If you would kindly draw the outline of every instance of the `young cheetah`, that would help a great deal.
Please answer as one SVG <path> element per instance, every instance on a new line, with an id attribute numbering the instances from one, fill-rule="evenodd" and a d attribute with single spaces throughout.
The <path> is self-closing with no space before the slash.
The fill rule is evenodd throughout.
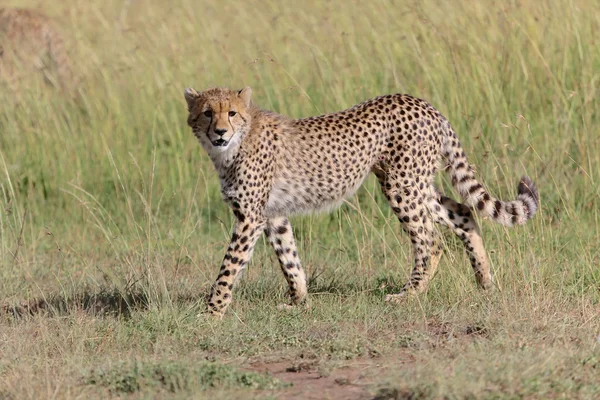
<path id="1" fill-rule="evenodd" d="M 469 256 L 479 286 L 485 289 L 492 287 L 492 277 L 481 237 L 471 211 L 476 210 L 481 215 L 507 226 L 523 224 L 536 213 L 539 201 L 537 189 L 528 177 L 521 178 L 516 201 L 505 202 L 492 197 L 477 180 L 455 133 L 446 118 L 424 100 L 401 94 L 381 96 L 336 113 L 296 120 L 260 109 L 251 103 L 251 89 L 247 87 L 239 91 L 220 88 L 209 89 L 200 93 L 190 88 L 185 91 L 189 114 L 187 122 L 212 160 L 219 175 L 224 199 L 232 208 L 236 221 L 230 244 L 208 302 L 209 312 L 221 316 L 231 301 L 233 285 L 239 273 L 249 262 L 257 240 L 264 230 L 276 253 L 288 284 L 292 305 L 301 303 L 307 295 L 305 274 L 301 266 L 288 216 L 293 214 L 332 209 L 356 191 L 371 171 L 375 174 L 388 201 L 412 242 L 414 254 L 414 267 L 409 280 L 398 294 L 388 295 L 385 301 L 394 301 L 407 294 L 423 292 L 436 269 L 441 253 L 441 248 L 433 226 L 434 222 L 447 226 L 461 239 Z M 447 164 L 453 184 L 464 200 L 465 206 L 441 194 L 432 184 L 441 159 Z"/>
<path id="2" fill-rule="evenodd" d="M 16 92 L 20 80 L 31 77 L 33 73 L 41 71 L 45 80 L 56 86 L 64 86 L 73 81 L 69 58 L 66 53 L 62 37 L 49 17 L 30 9 L 6 8 L 0 8 L 0 81 Z"/>

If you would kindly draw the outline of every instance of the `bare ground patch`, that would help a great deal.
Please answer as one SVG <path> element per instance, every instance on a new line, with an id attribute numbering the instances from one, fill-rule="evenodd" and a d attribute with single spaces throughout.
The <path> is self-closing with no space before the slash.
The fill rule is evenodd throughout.
<path id="1" fill-rule="evenodd" d="M 372 397 L 368 387 L 374 383 L 373 378 L 377 371 L 385 367 L 371 359 L 358 359 L 336 367 L 329 372 L 327 367 L 323 366 L 316 362 L 296 362 L 284 361 L 272 363 L 255 362 L 251 364 L 250 369 L 258 372 L 267 373 L 283 382 L 291 383 L 291 386 L 276 393 L 276 399 L 341 399 L 368 399 Z"/>
<path id="2" fill-rule="evenodd" d="M 412 339 L 406 339 L 406 349 L 394 350 L 383 355 L 374 353 L 343 361 L 320 360 L 313 356 L 274 360 L 257 359 L 249 363 L 247 368 L 252 371 L 269 374 L 283 382 L 292 384 L 286 388 L 273 393 L 275 398 L 285 400 L 290 399 L 347 399 L 351 400 L 374 399 L 415 399 L 423 397 L 419 391 L 383 386 L 379 385 L 382 379 L 387 376 L 401 374 L 403 370 L 413 368 L 418 361 L 419 353 L 425 349 L 440 353 L 445 352 L 446 348 L 464 344 L 484 338 L 488 332 L 488 328 L 478 325 L 458 326 L 432 321 L 426 324 L 425 329 L 404 334 L 406 338 L 415 337 L 423 339 L 419 346 L 413 346 Z"/>

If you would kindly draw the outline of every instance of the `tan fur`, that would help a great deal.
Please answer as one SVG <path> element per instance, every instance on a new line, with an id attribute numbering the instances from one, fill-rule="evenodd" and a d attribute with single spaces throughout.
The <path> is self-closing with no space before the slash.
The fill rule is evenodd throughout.
<path id="1" fill-rule="evenodd" d="M 208 305 L 211 313 L 221 316 L 230 302 L 233 284 L 240 272 L 249 262 L 256 241 L 265 229 L 278 257 L 289 286 L 292 304 L 302 303 L 306 295 L 306 278 L 298 257 L 288 215 L 332 209 L 357 190 L 369 173 L 373 172 L 379 180 L 382 190 L 413 244 L 415 263 L 410 279 L 398 294 L 388 296 L 387 301 L 395 301 L 406 294 L 424 292 L 438 265 L 441 249 L 433 223 L 438 223 L 448 227 L 461 239 L 469 256 L 479 285 L 486 289 L 492 287 L 492 276 L 482 240 L 472 210 L 507 226 L 524 223 L 535 214 L 539 201 L 537 190 L 529 178 L 522 179 L 517 200 L 504 202 L 492 197 L 477 181 L 455 134 L 445 117 L 425 101 L 403 94 L 381 96 L 336 113 L 296 120 L 260 109 L 250 103 L 250 88 L 239 91 L 218 88 L 199 93 L 189 88 L 185 93 L 189 111 L 188 124 L 211 158 L 220 177 L 223 197 L 231 207 L 237 219 L 231 241 L 219 275 L 213 287 Z M 455 186 L 468 205 L 461 204 L 441 194 L 433 185 L 433 179 L 441 161 L 447 164 Z"/>
<path id="2" fill-rule="evenodd" d="M 71 62 L 65 50 L 62 36 L 51 19 L 43 14 L 30 9 L 0 8 L 0 80 L 12 90 L 16 92 L 21 81 L 39 76 L 40 71 L 46 81 L 57 87 L 71 88 L 74 81 L 72 74 Z"/>

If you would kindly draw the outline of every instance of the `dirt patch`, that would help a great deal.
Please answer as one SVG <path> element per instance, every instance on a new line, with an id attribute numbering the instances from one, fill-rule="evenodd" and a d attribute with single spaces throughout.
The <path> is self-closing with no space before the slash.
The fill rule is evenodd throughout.
<path id="1" fill-rule="evenodd" d="M 452 324 L 440 322 L 433 320 L 429 320 L 425 328 L 424 334 L 437 341 L 447 342 L 457 340 L 470 341 L 477 340 L 481 338 L 489 338 L 491 334 L 490 328 L 482 324 L 478 323 L 466 325 Z"/>
<path id="2" fill-rule="evenodd" d="M 392 356 L 380 357 L 362 357 L 349 361 L 336 364 L 302 360 L 296 362 L 288 361 L 282 361 L 269 363 L 258 361 L 250 364 L 248 368 L 256 372 L 267 373 L 283 382 L 292 383 L 291 387 L 272 393 L 276 398 L 282 400 L 302 398 L 311 400 L 322 399 L 346 399 L 353 400 L 372 399 L 374 395 L 373 386 L 389 368 L 397 368 L 402 365 L 414 363 L 414 357 L 407 353 L 399 353 Z"/>
<path id="3" fill-rule="evenodd" d="M 293 384 L 288 388 L 269 393 L 277 399 L 348 399 L 352 400 L 367 399 L 406 399 L 423 397 L 417 393 L 407 392 L 397 389 L 389 389 L 378 387 L 384 377 L 403 369 L 410 368 L 417 362 L 416 352 L 429 349 L 444 348 L 450 343 L 468 342 L 485 338 L 489 335 L 489 328 L 477 324 L 464 326 L 429 321 L 424 330 L 417 329 L 407 333 L 408 343 L 407 348 L 382 355 L 366 355 L 347 361 L 334 362 L 308 358 L 268 361 L 263 358 L 250 363 L 248 369 L 256 372 L 267 373 L 283 382 Z M 412 344 L 413 336 L 417 338 L 418 346 Z"/>
<path id="4" fill-rule="evenodd" d="M 356 367 L 349 367 L 337 369 L 326 376 L 314 366 L 308 366 L 304 367 L 290 364 L 289 362 L 281 362 L 272 364 L 263 364 L 257 363 L 252 365 L 252 370 L 264 373 L 268 373 L 279 380 L 293 384 L 289 388 L 275 392 L 276 399 L 342 399 L 367 399 L 371 397 L 365 386 L 365 382 L 361 382 L 361 369 Z"/>

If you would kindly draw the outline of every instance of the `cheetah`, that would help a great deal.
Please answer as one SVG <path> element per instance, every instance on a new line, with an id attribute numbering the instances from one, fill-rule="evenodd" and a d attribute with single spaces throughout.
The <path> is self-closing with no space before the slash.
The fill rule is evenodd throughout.
<path id="1" fill-rule="evenodd" d="M 41 72 L 45 80 L 53 86 L 58 87 L 68 87 L 67 83 L 73 81 L 71 62 L 65 50 L 62 36 L 57 29 L 53 20 L 41 13 L 30 9 L 8 8 L 0 8 L 0 81 L 15 93 L 21 80 L 31 77 L 33 73 Z"/>
<path id="2" fill-rule="evenodd" d="M 385 95 L 371 99 L 340 112 L 300 119 L 294 119 L 258 108 L 251 101 L 251 88 L 236 91 L 223 88 L 208 89 L 200 93 L 189 87 L 184 93 L 189 112 L 187 122 L 212 161 L 220 179 L 223 198 L 231 208 L 236 219 L 231 239 L 218 276 L 208 299 L 208 312 L 221 317 L 232 300 L 233 283 L 250 260 L 256 242 L 264 231 L 274 250 L 289 288 L 290 307 L 304 302 L 307 296 L 306 277 L 299 258 L 289 219 L 290 215 L 332 209 L 357 191 L 370 172 L 374 173 L 389 204 L 411 240 L 414 256 L 414 265 L 409 279 L 398 293 L 386 295 L 385 301 L 397 302 L 404 296 L 423 292 L 437 267 L 442 250 L 433 222 L 446 226 L 460 238 L 467 252 L 479 286 L 485 290 L 493 287 L 490 267 L 473 211 L 505 226 L 521 225 L 534 216 L 539 204 L 538 192 L 532 180 L 525 176 L 519 182 L 517 200 L 503 202 L 494 197 L 479 183 L 455 133 L 447 119 L 426 101 L 404 94 Z M 444 195 L 432 183 L 442 160 L 450 174 L 452 183 L 464 200 L 462 204 Z"/>

